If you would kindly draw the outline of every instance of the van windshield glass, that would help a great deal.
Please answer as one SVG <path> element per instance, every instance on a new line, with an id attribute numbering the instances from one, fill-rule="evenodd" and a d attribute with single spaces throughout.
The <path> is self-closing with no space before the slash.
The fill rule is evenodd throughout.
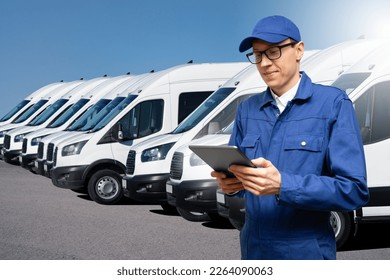
<path id="1" fill-rule="evenodd" d="M 40 114 L 30 122 L 26 125 L 29 126 L 35 126 L 39 125 L 43 123 L 48 119 L 62 107 L 68 100 L 69 99 L 60 99 L 58 100 L 49 106 Z"/>
<path id="2" fill-rule="evenodd" d="M 224 129 L 217 133 L 218 134 L 230 134 L 228 135 L 232 134 L 234 125 L 234 121 L 232 122 Z"/>
<path id="3" fill-rule="evenodd" d="M 20 123 L 25 121 L 26 120 L 42 107 L 42 106 L 48 102 L 48 100 L 46 99 L 42 99 L 36 103 L 31 107 L 15 120 L 11 123 Z"/>
<path id="4" fill-rule="evenodd" d="M 81 99 L 78 101 L 70 107 L 56 120 L 47 127 L 49 128 L 54 128 L 58 127 L 62 125 L 78 112 L 89 100 L 90 99 Z"/>
<path id="5" fill-rule="evenodd" d="M 93 127 L 91 132 L 95 132 L 101 129 L 107 125 L 110 121 L 122 111 L 138 96 L 136 95 L 130 95 L 121 102 L 102 119 Z"/>
<path id="6" fill-rule="evenodd" d="M 224 100 L 228 96 L 237 88 L 232 87 L 230 88 L 221 88 L 216 91 L 211 95 L 193 112 L 184 120 L 180 124 L 171 134 L 176 134 L 185 132 L 191 129 L 195 126 L 206 116 Z"/>
<path id="7" fill-rule="evenodd" d="M 333 82 L 332 86 L 339 88 L 345 91 L 348 95 L 365 80 L 370 76 L 370 72 L 364 72 L 362 73 L 358 73 L 344 74 L 342 75 L 337 79 Z"/>
<path id="8" fill-rule="evenodd" d="M 108 99 L 101 99 L 91 107 L 86 110 L 88 111 L 85 112 L 66 129 L 66 131 L 75 131 L 80 129 L 86 125 L 86 124 L 91 122 L 98 114 L 101 110 L 107 106 L 112 100 Z"/>
<path id="9" fill-rule="evenodd" d="M 10 111 L 4 116 L 0 119 L 0 122 L 6 121 L 10 119 L 13 116 L 25 106 L 31 101 L 27 100 L 23 100 L 18 104 Z"/>

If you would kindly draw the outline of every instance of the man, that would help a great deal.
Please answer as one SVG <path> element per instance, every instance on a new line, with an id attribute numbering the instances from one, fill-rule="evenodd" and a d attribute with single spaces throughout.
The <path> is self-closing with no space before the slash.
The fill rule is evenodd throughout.
<path id="1" fill-rule="evenodd" d="M 314 84 L 307 75 L 299 70 L 300 62 L 304 52 L 304 47 L 298 27 L 287 18 L 280 16 L 271 16 L 260 20 L 256 25 L 251 35 L 241 42 L 239 49 L 242 52 L 252 49 L 247 55 L 248 59 L 256 65 L 261 76 L 268 86 L 267 90 L 243 102 L 238 109 L 234 128 L 229 144 L 238 146 L 252 161 L 258 168 L 253 168 L 236 165 L 232 165 L 229 170 L 234 174 L 236 178 L 227 178 L 225 174 L 213 171 L 212 176 L 216 178 L 221 189 L 227 194 L 246 195 L 246 222 L 240 234 L 242 259 L 336 259 L 335 236 L 329 222 L 330 211 L 351 210 L 359 208 L 368 202 L 368 194 L 364 153 L 359 129 L 352 103 L 346 94 L 337 88 Z"/>

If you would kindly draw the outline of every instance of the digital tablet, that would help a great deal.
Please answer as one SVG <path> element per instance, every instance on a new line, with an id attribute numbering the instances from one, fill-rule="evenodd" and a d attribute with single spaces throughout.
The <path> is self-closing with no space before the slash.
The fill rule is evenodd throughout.
<path id="1" fill-rule="evenodd" d="M 235 146 L 230 146 L 200 145 L 189 145 L 189 148 L 196 154 L 205 162 L 216 171 L 223 172 L 230 176 L 233 176 L 228 170 L 229 166 L 234 164 L 238 165 L 242 165 L 250 167 L 256 167 L 246 155 Z"/>

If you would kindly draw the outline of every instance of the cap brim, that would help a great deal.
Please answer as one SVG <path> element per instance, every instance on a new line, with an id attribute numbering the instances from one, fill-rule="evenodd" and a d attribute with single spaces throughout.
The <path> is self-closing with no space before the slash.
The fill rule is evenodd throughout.
<path id="1" fill-rule="evenodd" d="M 289 37 L 283 35 L 277 34 L 265 33 L 261 33 L 263 34 L 258 34 L 255 36 L 251 36 L 244 39 L 241 43 L 239 47 L 239 51 L 242 52 L 243 52 L 251 48 L 253 43 L 253 40 L 261 40 L 270 43 L 274 44 L 279 43 L 289 38 Z"/>

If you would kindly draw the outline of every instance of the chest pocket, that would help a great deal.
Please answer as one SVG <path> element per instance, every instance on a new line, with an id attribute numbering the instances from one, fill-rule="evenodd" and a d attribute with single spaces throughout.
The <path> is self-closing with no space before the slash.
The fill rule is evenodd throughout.
<path id="1" fill-rule="evenodd" d="M 318 152 L 321 151 L 323 144 L 324 139 L 320 136 L 306 135 L 299 135 L 297 136 L 291 136 L 286 138 L 284 145 L 284 150 L 302 150 L 314 152 Z"/>
<path id="2" fill-rule="evenodd" d="M 247 156 L 248 158 L 253 159 L 257 157 L 258 157 L 259 150 L 258 147 L 260 147 L 260 135 L 250 134 L 249 134 L 245 136 L 240 145 L 243 151 Z"/>
<path id="3" fill-rule="evenodd" d="M 308 135 L 302 134 L 304 135 L 300 135 L 290 136 L 286 137 L 283 148 L 284 153 L 283 160 L 279 162 L 279 166 L 283 171 L 295 174 L 320 174 L 323 168 L 324 156 L 323 150 L 324 148 L 324 138 L 321 136 Z"/>

